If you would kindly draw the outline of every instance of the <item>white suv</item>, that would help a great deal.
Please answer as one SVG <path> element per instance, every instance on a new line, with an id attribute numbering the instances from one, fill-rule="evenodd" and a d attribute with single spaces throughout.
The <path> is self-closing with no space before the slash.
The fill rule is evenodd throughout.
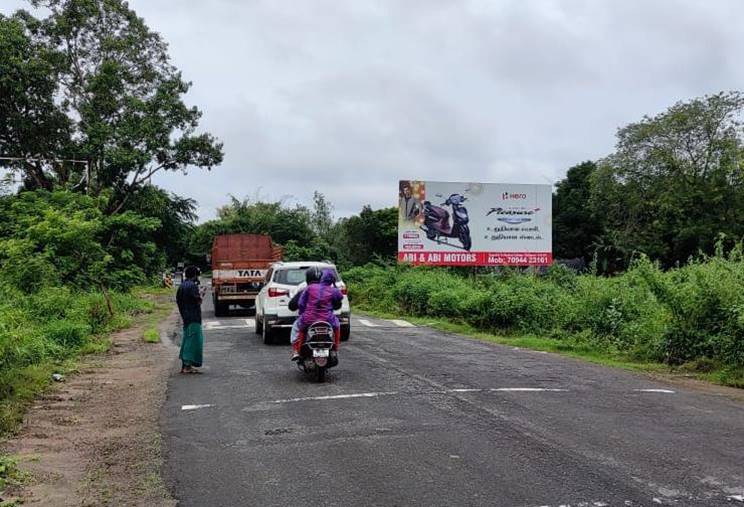
<path id="1" fill-rule="evenodd" d="M 345 341 L 349 339 L 350 333 L 350 309 L 346 287 L 333 264 L 321 262 L 279 262 L 272 265 L 266 276 L 264 285 L 258 294 L 255 305 L 255 330 L 257 334 L 261 334 L 265 344 L 273 343 L 277 328 L 291 328 L 298 315 L 298 311 L 290 311 L 287 304 L 297 292 L 306 286 L 305 279 L 305 271 L 312 266 L 316 266 L 321 269 L 332 269 L 336 274 L 336 287 L 340 289 L 344 296 L 341 308 L 335 312 L 339 319 L 341 326 L 341 339 Z"/>

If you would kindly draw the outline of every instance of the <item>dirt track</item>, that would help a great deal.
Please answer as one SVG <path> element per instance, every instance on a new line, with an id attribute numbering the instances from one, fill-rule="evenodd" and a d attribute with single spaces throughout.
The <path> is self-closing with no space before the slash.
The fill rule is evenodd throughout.
<path id="1" fill-rule="evenodd" d="M 45 394 L 27 413 L 22 430 L 18 436 L 3 445 L 3 451 L 17 456 L 23 470 L 31 474 L 22 490 L 7 491 L 28 505 L 71 506 L 132 505 L 165 506 L 175 505 L 160 481 L 160 464 L 159 409 L 165 396 L 166 382 L 170 370 L 176 367 L 177 349 L 167 341 L 156 344 L 145 343 L 142 338 L 143 326 L 136 326 L 112 335 L 112 347 L 106 354 L 83 357 L 78 374 L 72 375 Z M 159 327 L 161 337 L 167 337 L 178 321 L 174 311 Z"/>

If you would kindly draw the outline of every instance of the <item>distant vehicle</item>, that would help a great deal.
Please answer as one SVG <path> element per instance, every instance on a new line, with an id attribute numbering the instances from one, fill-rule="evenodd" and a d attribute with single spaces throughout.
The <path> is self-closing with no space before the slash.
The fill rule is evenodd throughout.
<path id="1" fill-rule="evenodd" d="M 332 269 L 336 274 L 336 287 L 340 289 L 344 296 L 341 309 L 335 312 L 339 319 L 341 326 L 341 341 L 349 340 L 350 332 L 350 307 L 348 299 L 346 286 L 338 274 L 335 265 L 324 262 L 279 262 L 272 265 L 266 276 L 265 282 L 256 299 L 255 332 L 262 335 L 264 343 L 269 344 L 274 342 L 276 332 L 281 328 L 287 329 L 291 328 L 299 312 L 289 310 L 288 303 L 297 291 L 305 287 L 305 271 L 312 266 L 316 266 L 322 269 Z"/>
<path id="2" fill-rule="evenodd" d="M 270 266 L 282 258 L 282 248 L 274 245 L 270 237 L 266 235 L 246 234 L 230 234 L 214 237 L 211 253 L 212 275 L 212 293 L 215 315 L 224 316 L 228 314 L 231 305 L 238 305 L 244 308 L 254 307 L 256 298 L 263 285 Z"/>

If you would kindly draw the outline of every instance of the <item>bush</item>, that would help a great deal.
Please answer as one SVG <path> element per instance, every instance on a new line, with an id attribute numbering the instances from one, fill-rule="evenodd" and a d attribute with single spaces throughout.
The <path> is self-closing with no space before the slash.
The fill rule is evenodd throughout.
<path id="1" fill-rule="evenodd" d="M 351 269 L 344 274 L 354 304 L 385 311 L 397 310 L 410 315 L 448 318 L 485 330 L 496 330 L 507 333 L 542 334 L 583 348 L 587 347 L 640 360 L 661 361 L 676 364 L 696 360 L 709 360 L 733 369 L 744 367 L 744 264 L 744 255 L 738 248 L 727 256 L 723 254 L 665 272 L 646 258 L 638 258 L 626 273 L 610 279 L 587 274 L 578 275 L 558 266 L 550 268 L 545 276 L 513 269 L 500 269 L 473 277 L 460 270 L 402 266 L 383 267 L 370 265 Z"/>
<path id="2" fill-rule="evenodd" d="M 80 347 L 91 334 L 91 329 L 89 325 L 74 322 L 64 321 L 51 321 L 43 327 L 42 332 L 45 338 L 65 349 L 75 349 Z"/>
<path id="3" fill-rule="evenodd" d="M 7 283 L 0 282 L 0 290 L 5 296 L 0 302 L 0 435 L 16 426 L 19 421 L 23 406 L 48 384 L 50 375 L 61 361 L 72 358 L 98 344 L 96 336 L 123 326 L 135 315 L 153 310 L 154 304 L 132 293 L 110 293 L 114 316 L 110 314 L 103 295 L 95 292 L 83 292 L 61 287 L 45 287 L 30 295 L 25 294 Z"/>

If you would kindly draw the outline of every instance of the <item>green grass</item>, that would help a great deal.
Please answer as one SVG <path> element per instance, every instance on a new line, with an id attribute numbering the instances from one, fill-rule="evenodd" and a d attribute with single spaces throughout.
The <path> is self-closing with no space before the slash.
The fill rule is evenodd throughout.
<path id="1" fill-rule="evenodd" d="M 28 479 L 28 474 L 21 471 L 18 467 L 18 460 L 13 456 L 0 454 L 0 507 L 8 507 L 20 504 L 16 499 L 3 500 L 4 492 L 7 487 L 18 486 L 23 484 Z"/>
<path id="2" fill-rule="evenodd" d="M 170 289 L 136 289 L 129 293 L 111 293 L 114 316 L 109 315 L 103 296 L 95 293 L 78 293 L 62 288 L 53 288 L 28 296 L 17 294 L 11 303 L 0 305 L 0 437 L 13 433 L 19 428 L 25 410 L 39 394 L 50 386 L 52 373 L 68 374 L 75 371 L 78 360 L 82 355 L 105 352 L 111 347 L 110 333 L 140 323 L 157 334 L 157 323 L 168 314 L 172 306 L 163 296 L 173 294 Z"/>
<path id="3" fill-rule="evenodd" d="M 160 338 L 158 330 L 155 328 L 149 328 L 144 331 L 143 336 L 144 341 L 148 343 L 160 343 Z"/>

